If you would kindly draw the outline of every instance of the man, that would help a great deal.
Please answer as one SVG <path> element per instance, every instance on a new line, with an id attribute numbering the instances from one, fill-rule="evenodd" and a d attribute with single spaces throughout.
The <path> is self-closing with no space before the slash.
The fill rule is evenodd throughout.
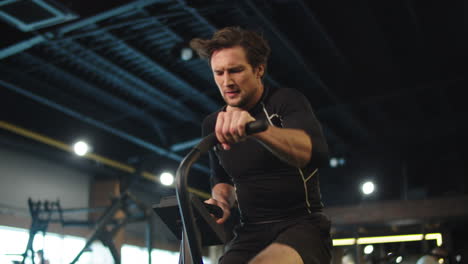
<path id="1" fill-rule="evenodd" d="M 222 224 L 230 217 L 230 209 L 237 203 L 241 217 L 241 224 L 235 228 L 235 238 L 226 245 L 226 251 L 220 259 L 221 264 L 260 263 L 321 263 L 330 263 L 331 255 L 330 221 L 321 211 L 323 206 L 321 202 L 318 179 L 318 168 L 327 164 L 328 158 L 328 149 L 323 136 L 320 125 L 313 113 L 309 103 L 303 95 L 294 89 L 274 89 L 263 85 L 262 79 L 265 74 L 267 62 L 270 50 L 266 41 L 254 32 L 235 27 L 228 27 L 218 31 L 209 40 L 197 39 L 191 40 L 191 46 L 202 57 L 208 60 L 214 75 L 214 79 L 226 104 L 222 109 L 206 117 L 203 123 L 203 136 L 215 132 L 220 146 L 209 152 L 210 158 L 212 189 L 212 198 L 205 202 L 220 206 L 225 214 L 216 222 Z M 245 133 L 245 124 L 260 119 L 265 119 L 271 124 L 266 131 L 248 137 Z"/>

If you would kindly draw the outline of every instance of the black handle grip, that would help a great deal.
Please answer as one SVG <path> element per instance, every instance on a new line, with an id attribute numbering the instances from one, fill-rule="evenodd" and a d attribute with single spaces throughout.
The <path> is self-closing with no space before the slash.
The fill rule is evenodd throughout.
<path id="1" fill-rule="evenodd" d="M 188 252 L 187 256 L 191 256 L 191 263 L 202 263 L 201 248 L 201 239 L 199 236 L 194 214 L 188 189 L 188 174 L 191 167 L 197 161 L 200 156 L 217 144 L 216 134 L 212 133 L 207 136 L 195 147 L 189 153 L 181 162 L 176 173 L 176 194 L 179 206 L 179 211 L 181 216 L 184 232 L 184 236 L 187 242 L 182 243 L 181 252 Z M 268 127 L 268 123 L 264 120 L 260 120 L 247 124 L 246 129 L 247 136 L 248 135 L 266 130 Z M 205 205 L 210 213 L 211 213 L 220 219 L 223 215 L 222 209 L 216 206 Z"/>
<path id="2" fill-rule="evenodd" d="M 268 121 L 264 120 L 257 120 L 246 124 L 246 126 L 245 130 L 247 135 L 250 135 L 264 131 L 268 128 L 269 124 Z M 199 150 L 201 155 L 207 151 L 218 143 L 215 133 L 212 133 L 206 137 L 194 148 Z"/>
<path id="3" fill-rule="evenodd" d="M 209 213 L 213 214 L 216 218 L 222 218 L 223 216 L 223 210 L 219 206 L 211 204 L 204 203 L 205 208 L 207 209 Z"/>
<path id="4" fill-rule="evenodd" d="M 264 120 L 257 120 L 253 122 L 247 124 L 245 130 L 247 135 L 251 135 L 257 133 L 265 131 L 268 127 L 269 125 L 268 121 Z"/>

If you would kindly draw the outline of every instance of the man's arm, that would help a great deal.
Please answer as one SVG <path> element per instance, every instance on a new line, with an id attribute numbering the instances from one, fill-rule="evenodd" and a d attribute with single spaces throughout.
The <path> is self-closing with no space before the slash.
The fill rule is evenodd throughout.
<path id="1" fill-rule="evenodd" d="M 219 224 L 224 223 L 230 216 L 230 209 L 234 206 L 236 199 L 235 189 L 232 185 L 225 183 L 219 183 L 214 185 L 212 189 L 212 198 L 204 202 L 216 205 L 220 207 L 223 211 L 223 217 L 215 221 Z"/>
<path id="2" fill-rule="evenodd" d="M 310 136 L 304 131 L 299 129 L 281 128 L 269 126 L 267 130 L 263 132 L 252 135 L 276 156 L 285 162 L 295 167 L 302 168 L 308 164 L 311 158 L 312 148 L 312 142 Z"/>
<path id="3" fill-rule="evenodd" d="M 252 136 L 265 146 L 276 156 L 290 165 L 300 168 L 311 166 L 316 168 L 326 166 L 328 161 L 328 147 L 325 141 L 320 124 L 315 116 L 308 100 L 300 93 L 292 89 L 283 89 L 274 94 L 270 99 L 276 107 L 275 113 L 279 115 L 281 119 L 281 127 L 270 126 L 267 131 Z M 218 141 L 222 143 L 224 150 L 229 150 L 231 144 L 245 140 L 247 136 L 245 133 L 245 124 L 256 120 L 247 112 L 237 109 L 231 109 L 228 107 L 226 112 L 220 112 L 217 117 L 215 130 Z"/>
<path id="4" fill-rule="evenodd" d="M 276 156 L 290 165 L 301 168 L 305 167 L 311 159 L 312 143 L 310 136 L 305 131 L 300 129 L 282 128 L 271 126 L 270 125 L 266 131 L 253 135 L 253 137 L 260 141 L 264 145 Z M 222 112 L 218 115 L 215 129 L 218 140 L 223 146 L 225 150 L 229 150 L 231 144 L 244 140 L 247 136 L 245 132 L 245 128 L 246 124 L 255 120 L 247 111 L 234 110 L 227 112 Z"/>
<path id="5" fill-rule="evenodd" d="M 232 180 L 221 165 L 215 152 L 211 148 L 208 153 L 209 155 L 210 173 L 211 175 L 210 180 L 210 184 L 212 187 L 212 197 L 204 202 L 206 203 L 216 205 L 220 207 L 223 211 L 223 217 L 215 221 L 220 224 L 225 222 L 230 216 L 230 210 L 233 206 L 236 200 L 236 196 L 235 191 Z M 202 126 L 202 134 L 204 137 L 213 132 L 217 115 L 212 114 L 204 119 Z"/>

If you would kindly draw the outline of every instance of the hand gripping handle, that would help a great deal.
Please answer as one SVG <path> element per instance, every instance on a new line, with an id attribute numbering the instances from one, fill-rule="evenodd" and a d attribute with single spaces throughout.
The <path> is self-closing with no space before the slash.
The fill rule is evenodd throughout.
<path id="1" fill-rule="evenodd" d="M 247 135 L 250 135 L 264 131 L 267 129 L 269 125 L 268 121 L 264 120 L 257 120 L 246 124 L 246 128 L 245 129 Z M 208 150 L 214 146 L 219 143 L 216 137 L 215 133 L 211 133 L 202 140 L 195 148 L 199 150 L 201 154 L 202 154 L 208 151 Z"/>
<path id="2" fill-rule="evenodd" d="M 265 120 L 257 120 L 247 124 L 245 130 L 247 135 L 251 135 L 257 133 L 265 131 L 268 127 L 269 123 Z"/>

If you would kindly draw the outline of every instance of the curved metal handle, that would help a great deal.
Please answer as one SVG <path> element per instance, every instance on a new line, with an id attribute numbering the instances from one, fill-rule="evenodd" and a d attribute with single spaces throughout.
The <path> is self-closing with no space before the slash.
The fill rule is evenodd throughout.
<path id="1" fill-rule="evenodd" d="M 192 263 L 203 264 L 201 253 L 201 239 L 198 235 L 198 230 L 196 226 L 195 219 L 192 207 L 190 203 L 190 198 L 188 190 L 188 174 L 191 167 L 198 159 L 203 154 L 218 143 L 214 132 L 204 138 L 197 146 L 192 149 L 186 157 L 182 160 L 176 173 L 176 196 L 178 201 L 181 218 L 183 225 L 183 229 L 185 233 L 191 257 Z M 265 120 L 257 120 L 246 125 L 246 133 L 249 135 L 263 131 L 268 128 L 268 122 Z"/>

